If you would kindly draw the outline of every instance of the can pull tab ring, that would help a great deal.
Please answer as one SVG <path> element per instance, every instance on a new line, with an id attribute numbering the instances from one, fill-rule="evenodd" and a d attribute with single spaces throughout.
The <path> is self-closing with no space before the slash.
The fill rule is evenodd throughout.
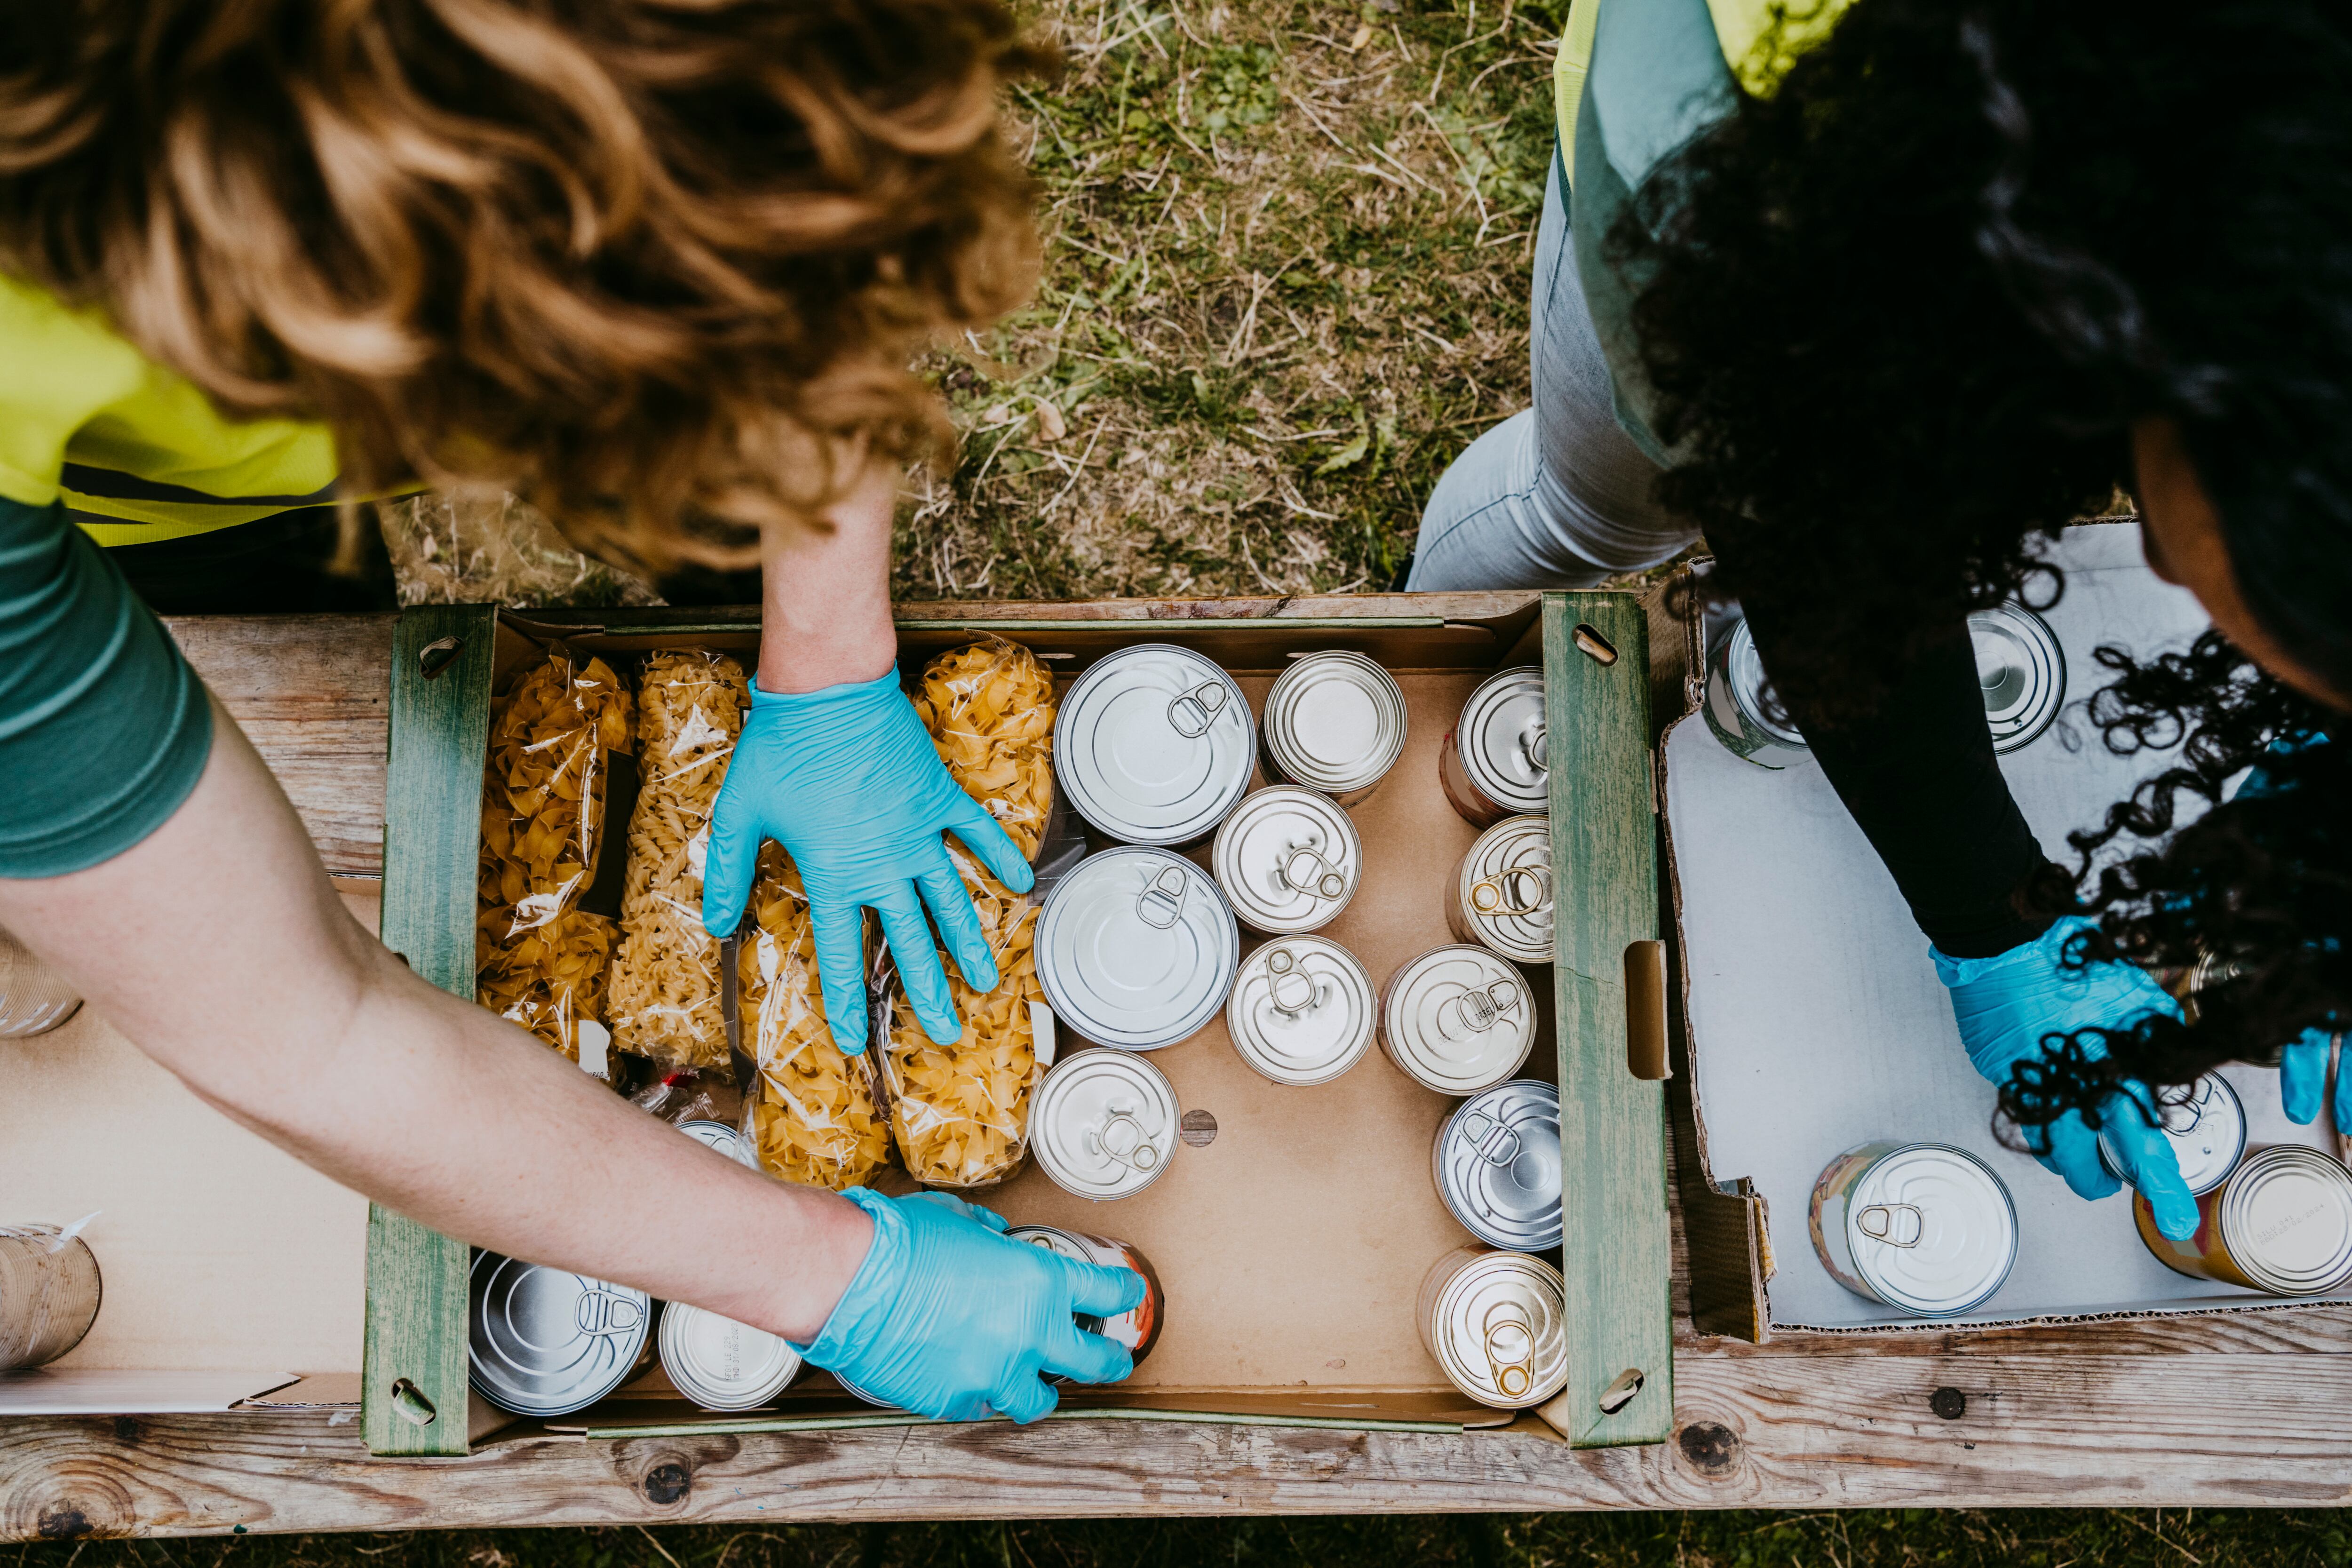
<path id="1" fill-rule="evenodd" d="M 1535 1344 L 1534 1324 L 1524 1305 L 1509 1301 L 1496 1301 L 1489 1307 L 1481 1323 L 1482 1345 L 1498 1392 L 1507 1399 L 1523 1398 L 1532 1387 Z"/>
<path id="2" fill-rule="evenodd" d="M 1143 1173 L 1155 1169 L 1160 1159 L 1160 1152 L 1149 1131 L 1133 1113 L 1122 1110 L 1111 1110 L 1093 1134 L 1100 1152 L 1112 1161 Z"/>
<path id="3" fill-rule="evenodd" d="M 1531 768 L 1538 773 L 1549 772 L 1547 720 L 1539 715 L 1528 720 L 1521 729 L 1517 739 L 1522 752 Z"/>
<path id="4" fill-rule="evenodd" d="M 1472 884 L 1469 892 L 1471 905 L 1476 912 L 1486 915 L 1531 916 L 1549 911 L 1554 904 L 1550 868 L 1540 866 L 1515 866 Z"/>
<path id="5" fill-rule="evenodd" d="M 1296 957 L 1289 950 L 1277 948 L 1268 952 L 1267 966 L 1270 977 L 1269 1002 L 1274 1010 L 1295 1020 L 1315 1004 L 1317 990 L 1314 982 L 1298 965 Z"/>
<path id="6" fill-rule="evenodd" d="M 1146 924 L 1159 930 L 1171 930 L 1181 919 L 1189 880 L 1182 868 L 1171 865 L 1160 871 L 1139 898 L 1139 916 Z"/>
<path id="7" fill-rule="evenodd" d="M 593 1289 L 583 1292 L 575 1305 L 575 1325 L 583 1336 L 623 1335 L 633 1332 L 642 1324 L 644 1310 L 635 1300 L 606 1289 Z"/>
<path id="8" fill-rule="evenodd" d="M 1218 681 L 1205 681 L 1197 687 L 1181 694 L 1171 700 L 1167 710 L 1170 724 L 1185 738 L 1196 740 L 1204 736 L 1228 700 L 1226 689 Z"/>
<path id="9" fill-rule="evenodd" d="M 1482 1034 L 1493 1028 L 1505 1014 L 1517 1006 L 1518 999 L 1517 988 L 1507 980 L 1496 980 L 1485 988 L 1468 988 L 1438 1007 L 1435 1016 L 1438 1031 L 1449 1038 L 1458 1039 L 1472 1034 Z M 1461 1032 L 1449 1025 L 1449 1015 Z"/>
<path id="10" fill-rule="evenodd" d="M 1899 1248 L 1916 1247 L 1924 1234 L 1924 1215 L 1917 1206 L 1906 1204 L 1870 1205 L 1858 1211 L 1855 1216 L 1856 1226 L 1865 1237 Z"/>
<path id="11" fill-rule="evenodd" d="M 1293 890 L 1328 900 L 1339 899 L 1347 890 L 1347 879 L 1338 866 L 1311 846 L 1296 846 L 1288 851 L 1277 868 L 1277 874 L 1282 882 Z"/>
<path id="12" fill-rule="evenodd" d="M 1463 1130 L 1475 1153 L 1490 1164 L 1506 1167 L 1515 1162 L 1523 1147 L 1515 1128 L 1483 1111 L 1474 1111 L 1465 1116 Z M 1486 1122 L 1484 1131 L 1477 1130 L 1473 1122 Z"/>

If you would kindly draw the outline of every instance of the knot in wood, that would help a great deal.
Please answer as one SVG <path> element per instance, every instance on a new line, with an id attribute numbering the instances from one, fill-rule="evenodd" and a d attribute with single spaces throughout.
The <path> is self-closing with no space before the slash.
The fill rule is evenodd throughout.
<path id="1" fill-rule="evenodd" d="M 1205 1147 L 1216 1138 L 1219 1129 L 1214 1114 L 1202 1110 L 1193 1110 L 1183 1113 L 1180 1122 L 1180 1135 L 1183 1142 L 1192 1147 Z"/>
<path id="2" fill-rule="evenodd" d="M 671 1462 L 656 1466 L 646 1475 L 642 1489 L 650 1501 L 660 1506 L 669 1506 L 679 1502 L 689 1494 L 691 1483 L 691 1472 L 685 1464 Z"/>
<path id="3" fill-rule="evenodd" d="M 1928 1402 L 1931 1412 L 1939 1418 L 1948 1421 L 1959 1419 L 1967 1413 L 1967 1397 L 1960 1390 L 1948 1385 L 1937 1388 L 1931 1394 Z"/>
<path id="4" fill-rule="evenodd" d="M 1740 1454 L 1740 1443 L 1737 1435 L 1724 1425 L 1708 1422 L 1695 1422 L 1682 1427 L 1677 1434 L 1677 1443 L 1685 1458 L 1701 1473 L 1712 1477 L 1727 1475 L 1738 1467 Z"/>

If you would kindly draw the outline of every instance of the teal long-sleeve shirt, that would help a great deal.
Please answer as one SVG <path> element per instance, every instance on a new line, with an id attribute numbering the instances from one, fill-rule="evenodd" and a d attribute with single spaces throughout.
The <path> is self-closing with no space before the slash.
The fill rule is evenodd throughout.
<path id="1" fill-rule="evenodd" d="M 63 506 L 33 507 L 0 497 L 0 879 L 55 877 L 105 862 L 143 840 L 173 815 L 194 789 L 209 756 L 212 721 L 204 687 L 166 632 L 98 546 L 68 521 Z"/>

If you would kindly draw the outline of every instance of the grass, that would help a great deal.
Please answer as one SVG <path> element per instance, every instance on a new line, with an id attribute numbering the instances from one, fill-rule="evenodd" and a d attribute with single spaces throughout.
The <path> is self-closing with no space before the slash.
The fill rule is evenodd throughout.
<path id="1" fill-rule="evenodd" d="M 2068 1568 L 2072 1563 L 2110 1568 L 2340 1568 L 2352 1562 L 2352 1523 L 2327 1512 L 2036 1510 L 2011 1512 L 1882 1510 L 1790 1516 L 1749 1512 L 1278 1520 L 1192 1522 L 1136 1521 L 902 1525 L 448 1531 L 420 1534 L 213 1538 L 202 1541 L 42 1543 L 21 1550 L 21 1568 L 1321 1568 L 1337 1562 L 1384 1568 L 1423 1564 L 1492 1568 Z"/>

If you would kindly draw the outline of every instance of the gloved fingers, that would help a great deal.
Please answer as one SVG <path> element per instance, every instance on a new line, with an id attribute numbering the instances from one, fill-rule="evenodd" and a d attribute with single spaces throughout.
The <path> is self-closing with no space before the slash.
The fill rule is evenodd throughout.
<path id="1" fill-rule="evenodd" d="M 1027 893 L 1034 884 L 1034 872 L 1010 837 L 988 812 L 958 787 L 945 825 L 1000 882 L 1015 893 Z"/>
<path id="2" fill-rule="evenodd" d="M 813 934 L 826 1017 L 837 1047 L 849 1056 L 863 1054 L 866 1041 L 864 931 L 860 907 L 811 900 Z"/>
<path id="3" fill-rule="evenodd" d="M 1133 1269 L 1084 1262 L 1047 1253 L 1061 1268 L 1074 1313 L 1102 1317 L 1126 1311 L 1141 1303 L 1147 1291 L 1143 1276 Z"/>
<path id="4" fill-rule="evenodd" d="M 1103 1335 L 1078 1329 L 1073 1322 L 1065 1333 L 1053 1336 L 1043 1357 L 1043 1369 L 1088 1384 L 1121 1382 L 1133 1373 L 1133 1359 L 1127 1348 Z"/>
<path id="5" fill-rule="evenodd" d="M 929 1203 L 980 1223 L 994 1232 L 1003 1233 L 1008 1226 L 1008 1220 L 994 1211 L 944 1192 L 926 1190 L 910 1195 L 906 1201 Z"/>
<path id="6" fill-rule="evenodd" d="M 2339 1062 L 2336 1075 L 2331 1109 L 2336 1131 L 2340 1137 L 2352 1128 L 2352 1072 L 2346 1072 Z"/>
<path id="7" fill-rule="evenodd" d="M 2305 1126 L 2315 1120 L 2325 1097 L 2333 1037 L 2318 1028 L 2310 1028 L 2282 1049 L 2280 1060 L 2280 1086 L 2283 1108 L 2290 1121 Z"/>
<path id="8" fill-rule="evenodd" d="M 721 941 L 737 931 L 755 879 L 761 837 L 758 817 L 746 790 L 734 790 L 722 784 L 705 846 L 701 916 L 707 933 Z"/>
<path id="9" fill-rule="evenodd" d="M 2079 1197 L 2094 1201 L 2121 1191 L 2122 1183 L 2106 1170 L 2099 1157 L 2096 1135 L 2086 1126 L 2078 1111 L 2070 1111 L 2046 1128 L 2046 1152 L 2038 1155 L 2044 1166 L 2061 1176 Z"/>
<path id="10" fill-rule="evenodd" d="M 934 844 L 929 858 L 935 862 L 919 874 L 917 884 L 968 985 L 983 993 L 994 990 L 999 979 L 999 972 L 968 891 L 948 859 L 943 847 Z"/>
<path id="11" fill-rule="evenodd" d="M 1042 1419 L 1058 1405 L 1058 1393 L 1024 1363 L 1018 1366 L 992 1397 L 991 1403 L 997 1411 L 1019 1425 L 1027 1425 Z"/>
<path id="12" fill-rule="evenodd" d="M 2154 1097 L 2144 1086 L 2131 1081 L 2125 1086 L 2130 1093 L 2111 1098 L 2103 1109 L 2108 1136 L 2123 1158 L 2125 1181 L 2147 1199 L 2159 1233 L 2171 1239 L 2184 1239 L 2194 1234 L 2199 1223 L 2199 1211 L 2180 1173 L 2176 1151 L 2155 1120 Z"/>
<path id="13" fill-rule="evenodd" d="M 875 904 L 903 987 L 927 1035 L 939 1045 L 955 1045 L 963 1031 L 930 931 L 912 887 L 901 882 L 877 895 Z"/>

